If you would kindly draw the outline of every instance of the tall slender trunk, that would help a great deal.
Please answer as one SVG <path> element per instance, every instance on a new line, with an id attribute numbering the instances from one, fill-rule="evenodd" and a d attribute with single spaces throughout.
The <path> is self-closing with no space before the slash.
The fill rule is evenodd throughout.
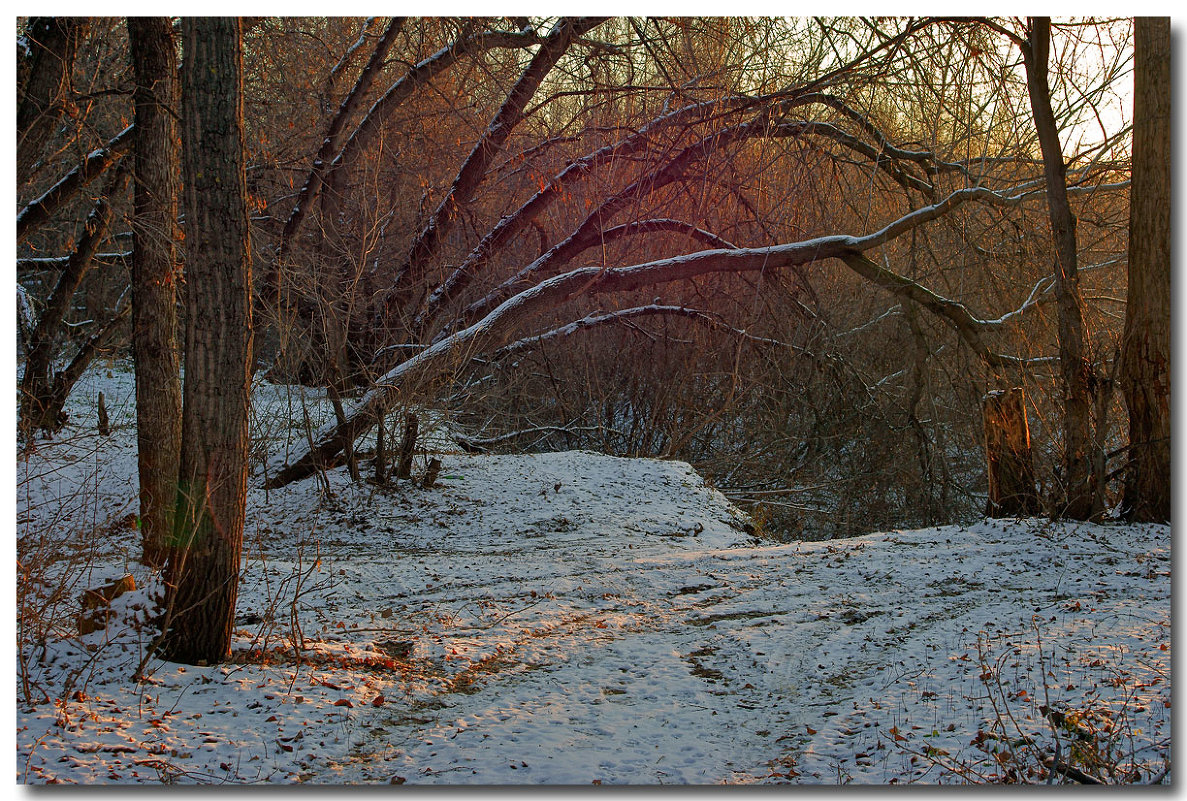
<path id="1" fill-rule="evenodd" d="M 179 147 L 173 116 L 176 112 L 176 59 L 170 19 L 161 17 L 130 17 L 127 21 L 135 80 L 134 200 L 132 274 L 132 340 L 135 372 L 140 512 L 144 564 L 162 566 L 166 557 L 166 540 L 171 530 L 180 452 L 182 403 L 177 342 L 176 230 Z"/>
<path id="2" fill-rule="evenodd" d="M 249 231 L 246 206 L 241 89 L 242 62 L 239 20 L 234 18 L 187 18 L 183 19 L 182 132 L 187 230 L 187 312 L 182 440 L 175 523 L 166 574 L 168 593 L 163 649 L 166 659 L 189 663 L 216 663 L 229 654 L 238 585 L 246 496 L 252 333 Z"/>
<path id="3" fill-rule="evenodd" d="M 1043 157 L 1049 214 L 1055 249 L 1054 271 L 1064 409 L 1063 428 L 1064 445 L 1063 466 L 1064 494 L 1061 515 L 1071 519 L 1088 520 L 1099 508 L 1092 472 L 1094 442 L 1091 433 L 1091 421 L 1094 378 L 1090 355 L 1086 342 L 1082 300 L 1079 285 L 1075 219 L 1068 201 L 1065 166 L 1059 136 L 1059 128 L 1052 109 L 1048 73 L 1050 42 L 1050 18 L 1038 17 L 1031 20 L 1027 43 L 1023 48 L 1030 102 Z"/>
<path id="4" fill-rule="evenodd" d="M 1171 142 L 1170 19 L 1141 17 L 1135 19 L 1135 91 L 1128 271 L 1128 295 L 1122 355 L 1122 388 L 1129 414 L 1129 455 L 1122 514 L 1134 521 L 1170 521 L 1171 504 L 1170 381 L 1170 291 Z"/>

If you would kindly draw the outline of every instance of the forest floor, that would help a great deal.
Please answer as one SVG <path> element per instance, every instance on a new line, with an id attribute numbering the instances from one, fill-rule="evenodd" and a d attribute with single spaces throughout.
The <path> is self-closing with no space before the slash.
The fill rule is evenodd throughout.
<path id="1" fill-rule="evenodd" d="M 147 654 L 149 628 L 141 626 L 160 581 L 137 563 L 132 374 L 117 364 L 86 379 L 71 404 L 72 425 L 17 460 L 18 614 L 16 677 L 16 780 L 21 783 L 247 783 L 262 782 L 502 784 L 941 783 L 1042 778 L 1042 761 L 1108 781 L 1164 779 L 1171 746 L 1171 527 L 993 521 L 809 543 L 768 544 L 745 532 L 747 519 L 685 464 L 574 452 L 524 455 L 467 455 L 440 436 L 426 438 L 444 464 L 437 486 L 353 484 L 343 468 L 268 492 L 251 489 L 233 661 L 210 667 L 179 666 L 148 657 L 141 682 L 130 678 Z M 261 382 L 256 391 L 256 462 L 301 434 L 302 408 L 324 419 L 325 399 Z M 78 595 L 127 573 L 139 588 L 116 599 L 106 629 L 77 635 Z M 97 391 L 104 391 L 116 430 L 107 438 L 93 433 Z"/>

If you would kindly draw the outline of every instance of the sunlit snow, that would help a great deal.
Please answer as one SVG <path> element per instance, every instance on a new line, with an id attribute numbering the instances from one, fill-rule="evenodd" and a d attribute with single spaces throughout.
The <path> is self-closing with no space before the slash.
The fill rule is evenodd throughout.
<path id="1" fill-rule="evenodd" d="M 132 374 L 117 364 L 83 380 L 71 403 L 72 425 L 17 463 L 23 625 L 17 684 L 17 782 L 602 783 L 940 783 L 1000 778 L 1008 762 L 997 755 L 1028 738 L 1040 748 L 1060 732 L 1064 755 L 1076 743 L 1072 727 L 1059 731 L 1039 709 L 1058 712 L 1111 741 L 1148 781 L 1163 772 L 1170 747 L 1170 528 L 1166 527 L 991 521 L 814 543 L 774 544 L 754 537 L 746 518 L 684 463 L 615 458 L 588 452 L 467 456 L 440 429 L 427 442 L 444 464 L 437 486 L 352 484 L 343 467 L 272 491 L 251 490 L 233 661 L 196 668 L 148 660 L 144 681 L 130 679 L 148 647 L 148 628 L 138 628 L 159 585 L 136 561 L 135 447 Z M 254 463 L 283 458 L 283 447 L 327 420 L 320 394 L 260 382 L 256 390 Z M 73 627 L 79 593 L 131 571 L 141 589 L 114 601 L 116 617 L 106 629 L 80 638 Z M 94 434 L 94 397 L 103 389 L 116 431 L 106 440 Z"/>

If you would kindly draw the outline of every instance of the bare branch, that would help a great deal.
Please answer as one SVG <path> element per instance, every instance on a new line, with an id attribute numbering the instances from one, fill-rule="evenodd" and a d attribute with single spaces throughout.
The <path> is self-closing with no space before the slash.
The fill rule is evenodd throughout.
<path id="1" fill-rule="evenodd" d="M 533 336 L 522 339 L 503 347 L 491 354 L 491 360 L 500 361 L 554 339 L 570 336 L 578 332 L 608 325 L 624 323 L 641 317 L 658 316 L 676 316 L 688 318 L 716 329 L 724 330 L 736 336 L 758 344 L 781 347 L 799 351 L 804 349 L 777 340 L 753 335 L 744 330 L 729 326 L 718 315 L 697 309 L 653 303 L 648 305 L 629 308 L 603 314 L 588 315 L 584 318 Z"/>
<path id="2" fill-rule="evenodd" d="M 277 257 L 264 282 L 265 290 L 275 283 L 277 263 L 284 263 L 291 248 L 297 232 L 313 205 L 312 200 L 320 190 L 329 163 L 339 146 L 342 133 L 349 118 L 356 111 L 373 82 L 404 23 L 404 18 L 394 18 L 381 36 L 370 59 L 351 90 L 343 100 L 328 127 L 322 143 L 315 157 L 308 176 L 300 191 L 295 205 L 285 225 L 280 238 Z M 364 38 L 360 35 L 360 40 L 352 48 L 357 48 Z"/>
<path id="3" fill-rule="evenodd" d="M 103 147 L 92 151 L 80 165 L 72 170 L 41 196 L 27 205 L 17 216 L 17 243 L 21 243 L 35 230 L 53 217 L 58 210 L 85 186 L 94 180 L 131 148 L 134 126 L 129 125 Z"/>
<path id="4" fill-rule="evenodd" d="M 525 107 L 544 79 L 577 37 L 600 24 L 603 18 L 574 18 L 560 21 L 537 51 L 459 170 L 447 193 L 413 242 L 404 263 L 397 271 L 392 291 L 397 295 L 424 272 L 462 209 L 470 200 L 486 175 L 487 169 L 517 124 L 522 120 Z"/>
<path id="5" fill-rule="evenodd" d="M 897 294 L 911 298 L 951 324 L 971 348 L 989 364 L 1016 366 L 1019 361 L 993 353 L 983 339 L 987 325 L 962 306 L 873 263 L 861 253 L 881 245 L 971 199 L 1002 199 L 988 190 L 979 188 L 958 191 L 928 210 L 919 210 L 866 237 L 835 235 L 768 247 L 709 250 L 618 268 L 581 268 L 547 279 L 509 298 L 477 322 L 438 341 L 385 373 L 347 414 L 344 424 L 328 423 L 311 438 L 311 445 L 300 450 L 291 464 L 283 464 L 283 455 L 267 470 L 269 487 L 278 487 L 308 475 L 372 427 L 387 398 L 401 385 L 439 369 L 442 362 L 460 358 L 464 360 L 500 346 L 533 313 L 560 306 L 576 296 L 624 292 L 656 284 L 678 281 L 713 273 L 767 272 L 833 258 L 841 259 L 859 274 Z"/>

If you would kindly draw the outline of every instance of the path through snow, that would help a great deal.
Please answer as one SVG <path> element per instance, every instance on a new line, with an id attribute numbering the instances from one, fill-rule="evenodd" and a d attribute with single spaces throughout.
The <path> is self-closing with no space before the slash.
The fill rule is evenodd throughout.
<path id="1" fill-rule="evenodd" d="M 744 532 L 744 518 L 685 464 L 574 452 L 515 456 L 447 454 L 438 487 L 352 485 L 342 469 L 329 473 L 329 493 L 312 478 L 270 493 L 252 490 L 236 644 L 239 664 L 199 668 L 152 662 L 146 684 L 127 680 L 147 641 L 128 625 L 25 649 L 34 703 L 27 703 L 18 677 L 18 781 L 278 781 L 460 783 L 952 782 L 951 767 L 996 770 L 983 735 L 1002 714 L 1036 739 L 1052 736 L 1039 708 L 1093 711 L 1097 729 L 1110 719 L 1137 760 L 1159 771 L 1170 737 L 1170 527 L 991 522 L 812 543 L 762 546 Z M 135 454 L 127 407 L 111 401 L 130 386 L 118 371 L 101 383 L 123 424 L 107 442 L 78 430 L 18 465 L 18 533 L 26 550 L 52 530 L 108 526 L 130 508 Z M 92 569 L 75 582 L 89 587 L 128 568 L 151 587 L 153 579 L 133 563 L 135 533 L 123 530 L 89 553 Z M 299 635 L 305 639 L 304 662 L 261 658 Z M 147 601 L 143 589 L 116 602 L 124 612 Z M 265 385 L 259 393 L 276 413 L 280 390 Z"/>

